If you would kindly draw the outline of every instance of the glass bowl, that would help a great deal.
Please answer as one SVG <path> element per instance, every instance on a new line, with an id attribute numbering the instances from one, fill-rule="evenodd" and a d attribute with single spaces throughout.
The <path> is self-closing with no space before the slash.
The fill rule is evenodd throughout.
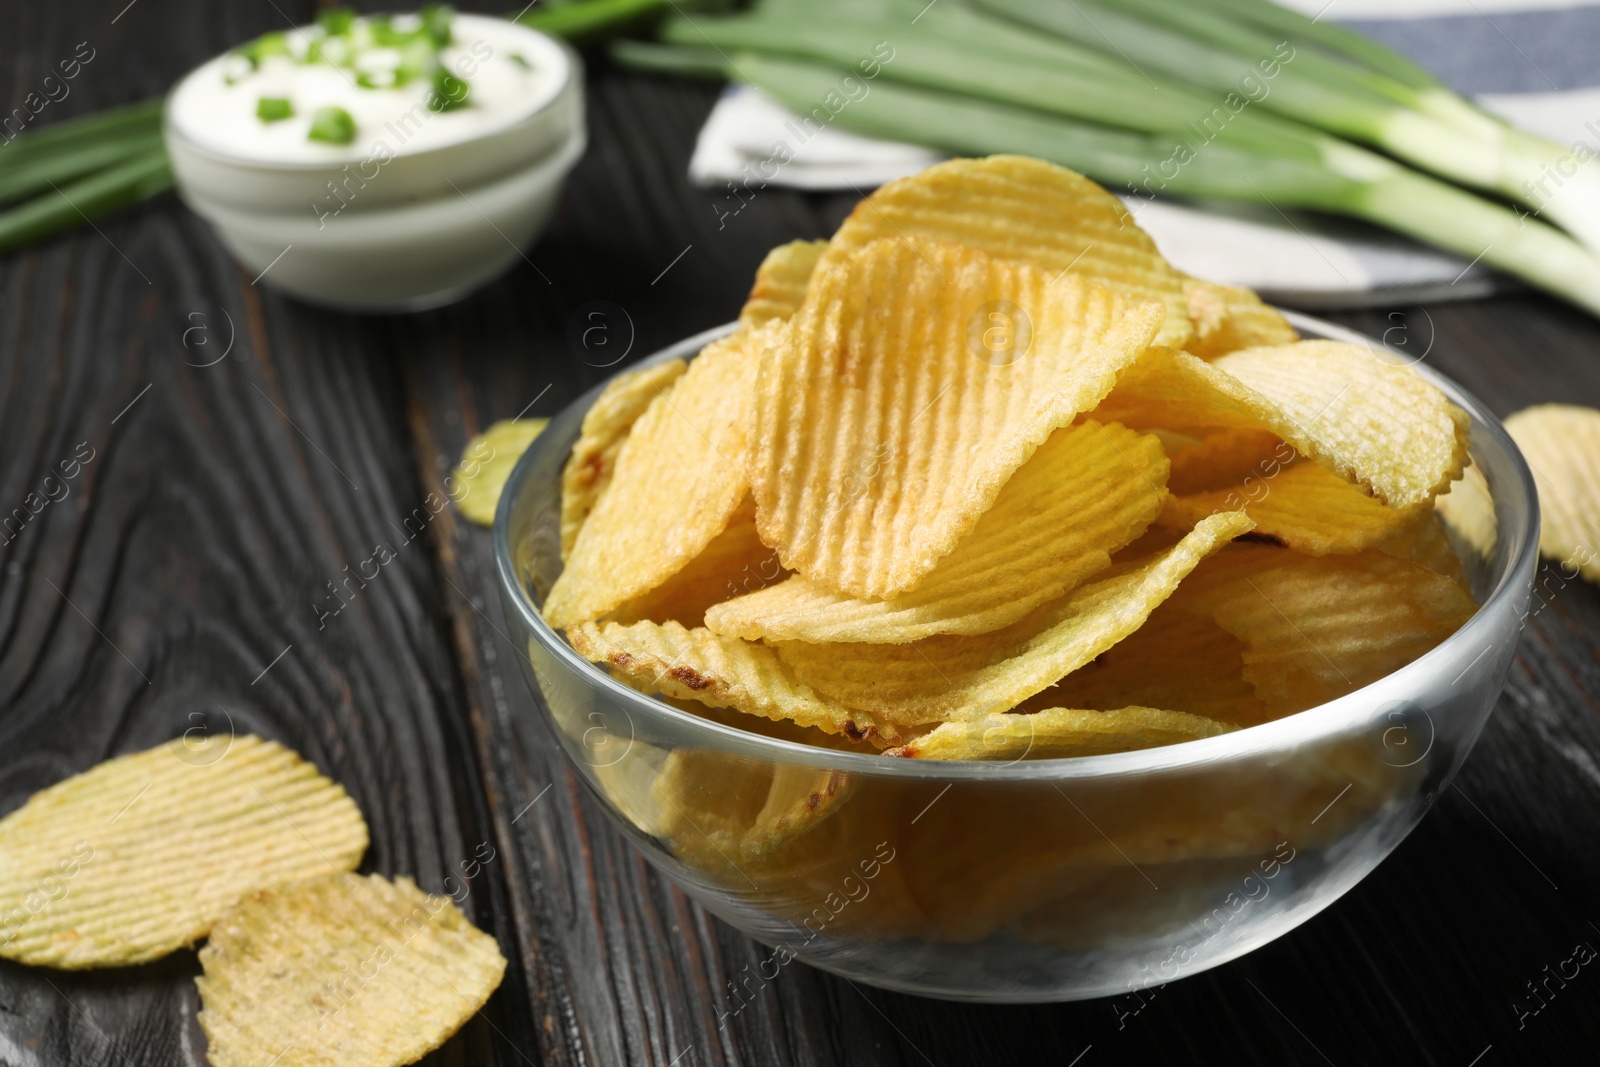
<path id="1" fill-rule="evenodd" d="M 876 986 L 943 998 L 1000 1002 L 1060 1001 L 1113 995 L 1179 978 L 1238 957 L 1307 921 L 1358 882 L 1406 836 L 1467 758 L 1506 680 L 1531 589 L 1539 539 L 1535 490 L 1526 464 L 1501 426 L 1477 400 L 1426 367 L 1417 369 L 1471 416 L 1471 454 L 1493 493 L 1499 538 L 1489 558 L 1461 552 L 1481 608 L 1459 631 L 1429 653 L 1373 684 L 1325 705 L 1228 735 L 1129 753 L 1003 763 L 895 759 L 785 741 L 766 721 L 727 712 L 696 714 L 631 689 L 581 657 L 539 617 L 543 597 L 558 573 L 561 470 L 598 386 L 558 415 L 516 466 L 500 503 L 494 532 L 498 574 L 509 617 L 527 642 L 529 672 L 564 751 L 617 824 L 657 868 L 715 914 L 770 948 L 758 966 L 728 986 L 726 1012 L 734 1015 L 794 959 Z M 1342 328 L 1290 312 L 1301 334 L 1383 347 Z M 732 324 L 686 339 L 643 362 L 692 356 Z"/>

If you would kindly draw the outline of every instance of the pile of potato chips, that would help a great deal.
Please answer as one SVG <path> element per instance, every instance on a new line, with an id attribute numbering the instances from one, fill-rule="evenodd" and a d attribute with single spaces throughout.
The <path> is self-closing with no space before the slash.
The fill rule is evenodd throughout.
<path id="1" fill-rule="evenodd" d="M 500 982 L 506 965 L 494 938 L 474 928 L 452 901 L 422 893 L 410 880 L 352 875 L 370 840 L 361 812 L 345 791 L 292 751 L 254 736 L 189 738 L 109 761 L 42 791 L 0 822 L 0 957 L 67 970 L 130 965 L 153 961 L 203 938 L 200 1018 L 212 1067 L 333 1067 L 340 1064 L 402 1065 L 436 1048 L 477 1012 Z"/>
<path id="2" fill-rule="evenodd" d="M 695 357 L 619 375 L 591 409 L 564 475 L 561 572 L 545 599 L 544 616 L 583 655 L 634 687 L 748 729 L 831 747 L 926 759 L 1017 759 L 1113 752 L 1212 736 L 1309 708 L 1370 683 L 1438 645 L 1477 609 L 1433 504 L 1465 472 L 1467 417 L 1412 369 L 1362 346 L 1298 339 L 1289 324 L 1250 292 L 1188 278 L 1166 262 L 1117 199 L 1078 174 L 1034 159 L 1001 156 L 940 164 L 868 196 L 828 242 L 796 242 L 773 250 L 761 266 L 737 330 Z"/>

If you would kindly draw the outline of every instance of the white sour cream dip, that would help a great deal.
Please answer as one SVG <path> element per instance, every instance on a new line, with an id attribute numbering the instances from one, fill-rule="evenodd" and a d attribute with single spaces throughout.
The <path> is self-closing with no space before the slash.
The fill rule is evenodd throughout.
<path id="1" fill-rule="evenodd" d="M 444 70 L 467 85 L 466 103 L 452 109 L 437 109 L 433 78 L 422 75 L 399 87 L 368 88 L 358 78 L 381 81 L 403 58 L 396 48 L 373 47 L 357 50 L 354 67 L 298 60 L 328 35 L 321 27 L 299 27 L 283 32 L 289 55 L 268 55 L 254 65 L 237 53 L 224 54 L 196 70 L 171 94 L 167 121 L 194 145 L 231 157 L 267 163 L 336 163 L 410 154 L 453 145 L 514 124 L 544 107 L 558 94 L 571 75 L 567 54 L 549 38 L 502 19 L 456 14 L 451 21 L 451 42 L 437 53 Z M 309 137 L 318 110 L 331 107 L 343 109 L 354 122 L 354 138 L 347 144 L 330 143 Z M 257 117 L 262 98 L 288 100 L 294 114 L 275 122 Z M 392 16 L 397 26 L 410 17 Z"/>

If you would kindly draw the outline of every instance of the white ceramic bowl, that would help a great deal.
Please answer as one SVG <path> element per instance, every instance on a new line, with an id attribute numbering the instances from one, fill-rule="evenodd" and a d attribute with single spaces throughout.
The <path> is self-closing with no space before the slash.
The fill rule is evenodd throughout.
<path id="1" fill-rule="evenodd" d="M 373 312 L 419 310 L 451 302 L 494 278 L 522 257 L 552 214 L 563 180 L 586 148 L 581 60 L 570 47 L 544 34 L 498 19 L 458 14 L 453 25 L 462 39 L 485 33 L 516 40 L 518 48 L 558 74 L 553 85 L 524 111 L 468 138 L 419 151 L 395 153 L 388 161 L 363 168 L 346 152 L 324 161 L 270 161 L 217 149 L 174 120 L 174 103 L 214 82 L 226 55 L 208 62 L 182 80 L 169 97 L 163 133 L 181 197 L 206 220 L 251 276 L 312 303 L 345 310 Z M 348 199 L 332 197 L 330 183 L 347 191 Z"/>

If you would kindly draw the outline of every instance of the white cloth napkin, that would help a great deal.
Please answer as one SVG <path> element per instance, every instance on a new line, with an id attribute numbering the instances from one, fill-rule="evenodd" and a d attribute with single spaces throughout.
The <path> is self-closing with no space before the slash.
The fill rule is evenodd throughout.
<path id="1" fill-rule="evenodd" d="M 1312 308 L 1352 307 L 1476 297 L 1512 283 L 1482 266 L 1364 223 L 1251 205 L 1191 203 L 1168 200 L 1128 203 L 1138 222 L 1177 267 L 1196 276 L 1251 287 L 1273 302 Z M 1600 41 L 1600 0 L 1283 0 L 1309 14 L 1344 23 L 1415 58 L 1448 83 L 1509 120 L 1565 144 L 1581 143 L 1600 150 L 1600 65 L 1593 62 L 1594 45 Z M 766 159 L 795 115 L 757 89 L 735 84 L 724 92 L 701 129 L 689 169 L 691 181 L 713 190 L 738 179 Z M 865 138 L 828 127 L 800 146 L 770 184 L 810 190 L 854 190 L 863 194 L 879 184 L 919 171 L 944 156 L 921 147 Z M 729 208 L 740 204 L 729 189 Z"/>

